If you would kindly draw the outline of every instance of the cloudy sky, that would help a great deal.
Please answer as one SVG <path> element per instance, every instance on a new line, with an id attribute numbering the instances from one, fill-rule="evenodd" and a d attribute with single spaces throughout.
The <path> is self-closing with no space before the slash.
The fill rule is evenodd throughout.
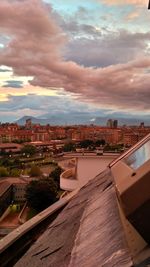
<path id="1" fill-rule="evenodd" d="M 13 121 L 25 115 L 30 115 L 38 117 L 47 116 L 44 114 L 56 114 L 61 112 L 65 114 L 78 111 L 94 113 L 101 115 L 122 114 L 128 114 L 139 116 L 146 116 L 150 115 L 150 13 L 147 8 L 148 0 L 51 0 L 0 0 L 0 113 L 0 121 Z"/>

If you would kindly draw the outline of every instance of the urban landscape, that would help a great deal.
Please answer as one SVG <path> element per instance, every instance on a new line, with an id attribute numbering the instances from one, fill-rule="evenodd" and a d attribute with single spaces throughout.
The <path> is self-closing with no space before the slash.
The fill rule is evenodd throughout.
<path id="1" fill-rule="evenodd" d="M 150 0 L 28 0 L 0 0 L 0 267 L 150 267 L 150 99 Z"/>
<path id="2" fill-rule="evenodd" d="M 0 124 L 0 193 L 0 235 L 3 237 L 21 224 L 58 199 L 65 193 L 72 191 L 83 184 L 107 167 L 110 162 L 119 155 L 134 145 L 143 138 L 150 133 L 150 127 L 145 126 L 143 122 L 138 126 L 125 126 L 120 127 L 117 120 L 110 119 L 106 122 L 106 126 L 88 125 L 56 126 L 33 124 L 31 119 L 27 119 L 25 125 L 20 125 L 13 123 Z M 36 186 L 42 186 L 42 184 L 50 187 L 52 196 L 48 199 L 42 200 L 46 203 L 42 206 L 39 202 L 39 193 L 41 198 L 42 194 L 46 194 L 47 187 L 45 187 L 34 195 L 34 204 L 30 198 L 30 192 L 28 196 L 27 190 L 36 190 Z M 91 166 L 85 173 L 86 166 Z M 77 171 L 77 158 L 78 160 L 78 173 L 74 172 Z M 77 176 L 80 181 L 77 185 Z M 64 170 L 64 176 L 60 175 Z M 65 176 L 68 180 L 63 179 Z M 89 169 L 93 169 L 92 173 Z M 32 182 L 36 180 L 35 184 Z"/>

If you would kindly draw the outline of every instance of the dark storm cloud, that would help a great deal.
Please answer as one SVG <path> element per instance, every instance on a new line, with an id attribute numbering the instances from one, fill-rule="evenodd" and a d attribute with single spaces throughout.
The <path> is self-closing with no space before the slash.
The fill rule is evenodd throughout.
<path id="1" fill-rule="evenodd" d="M 104 67 L 120 63 L 124 63 L 134 59 L 140 55 L 145 55 L 148 51 L 148 44 L 150 37 L 150 32 L 146 33 L 133 33 L 123 30 L 118 31 L 120 32 L 111 33 L 106 35 L 102 35 L 91 40 L 90 38 L 84 37 L 79 38 L 75 40 L 70 41 L 67 48 L 66 56 L 67 60 L 72 60 L 78 63 L 85 66 L 89 66 Z"/>
<path id="2" fill-rule="evenodd" d="M 82 24 L 72 20 L 71 21 L 67 21 L 62 23 L 62 27 L 64 30 L 66 32 L 73 35 L 77 34 L 78 35 L 83 34 L 81 35 L 88 36 L 92 36 L 96 37 L 101 36 L 101 32 L 99 31 L 93 26 L 89 24 Z"/>
<path id="3" fill-rule="evenodd" d="M 4 101 L 1 102 L 0 107 L 0 111 L 15 111 L 27 109 L 34 110 L 49 112 L 49 114 L 55 114 L 58 112 L 63 112 L 61 113 L 70 112 L 74 112 L 78 109 L 78 112 L 82 112 L 85 108 L 86 112 L 88 112 L 88 105 L 80 102 L 71 100 L 70 98 L 64 95 L 63 98 L 63 102 L 62 100 L 62 96 L 44 96 L 33 94 L 27 94 L 29 95 L 17 96 L 7 95 L 8 100 Z"/>

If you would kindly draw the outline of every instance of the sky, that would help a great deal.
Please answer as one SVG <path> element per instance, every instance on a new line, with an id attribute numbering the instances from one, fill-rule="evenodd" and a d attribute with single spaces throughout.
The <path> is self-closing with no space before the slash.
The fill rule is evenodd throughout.
<path id="1" fill-rule="evenodd" d="M 64 113 L 66 115 L 77 111 L 97 114 L 100 116 L 109 116 L 117 114 L 117 116 L 149 116 L 150 111 L 150 12 L 147 8 L 148 4 L 148 0 L 53 0 L 0 0 L 0 122 L 13 121 L 25 115 L 45 118 L 47 115 Z"/>

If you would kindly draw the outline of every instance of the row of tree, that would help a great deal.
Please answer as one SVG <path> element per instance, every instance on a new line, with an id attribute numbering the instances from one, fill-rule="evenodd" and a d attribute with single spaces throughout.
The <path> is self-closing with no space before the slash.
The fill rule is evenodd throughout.
<path id="1" fill-rule="evenodd" d="M 87 149 L 87 148 L 92 150 L 96 149 L 96 147 L 100 147 L 100 146 L 104 147 L 104 151 L 114 151 L 116 150 L 120 152 L 120 150 L 121 152 L 124 146 L 123 144 L 116 144 L 114 145 L 106 144 L 105 140 L 102 139 L 94 141 L 92 140 L 87 139 L 82 141 L 77 144 L 76 144 L 72 142 L 66 143 L 63 148 L 64 152 L 75 151 L 77 147 L 78 148 L 82 148 Z"/>
<path id="2" fill-rule="evenodd" d="M 64 152 L 75 151 L 76 148 L 85 148 L 94 149 L 99 146 L 104 146 L 105 144 L 105 140 L 102 139 L 94 141 L 93 140 L 85 139 L 87 140 L 83 140 L 79 142 L 77 143 L 79 144 L 76 144 L 73 142 L 66 143 L 63 148 L 63 150 Z"/>

